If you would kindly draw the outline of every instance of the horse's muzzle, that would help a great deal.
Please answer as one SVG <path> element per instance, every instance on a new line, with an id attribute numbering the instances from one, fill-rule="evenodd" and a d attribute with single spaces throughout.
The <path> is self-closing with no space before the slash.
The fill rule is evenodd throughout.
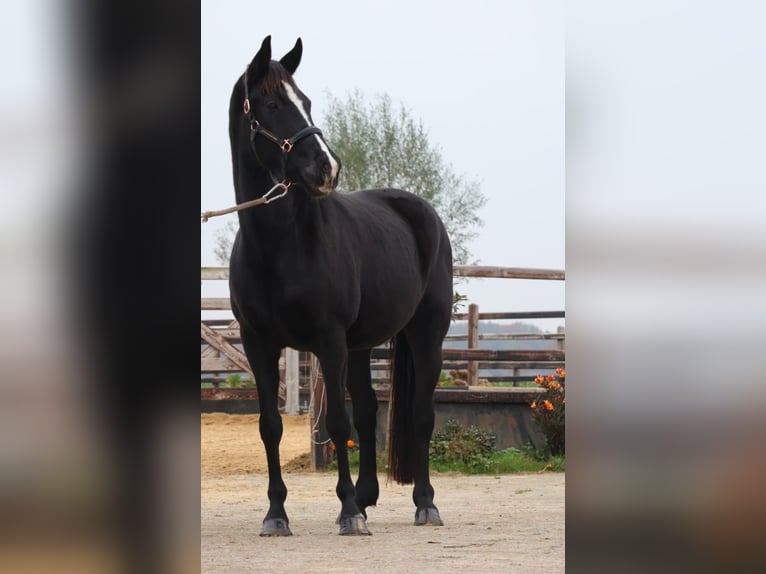
<path id="1" fill-rule="evenodd" d="M 321 183 L 317 187 L 317 191 L 322 195 L 328 195 L 336 189 L 338 183 L 340 168 L 340 162 L 336 159 L 330 156 L 328 156 L 320 161 L 319 172 L 319 179 Z"/>

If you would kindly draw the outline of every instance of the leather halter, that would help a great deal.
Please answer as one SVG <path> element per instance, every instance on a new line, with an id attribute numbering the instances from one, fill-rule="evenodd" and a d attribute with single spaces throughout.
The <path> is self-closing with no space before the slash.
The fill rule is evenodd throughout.
<path id="1" fill-rule="evenodd" d="M 289 153 L 298 142 L 311 135 L 316 134 L 322 137 L 324 136 L 318 127 L 309 125 L 303 128 L 289 138 L 280 138 L 272 132 L 263 127 L 253 115 L 250 103 L 248 87 L 248 77 L 246 72 L 243 81 L 244 81 L 245 99 L 244 98 L 243 110 L 249 121 L 250 129 L 250 143 L 254 154 L 258 157 L 255 147 L 255 139 L 259 134 L 278 146 L 282 152 L 282 171 L 286 179 L 286 165 Z"/>

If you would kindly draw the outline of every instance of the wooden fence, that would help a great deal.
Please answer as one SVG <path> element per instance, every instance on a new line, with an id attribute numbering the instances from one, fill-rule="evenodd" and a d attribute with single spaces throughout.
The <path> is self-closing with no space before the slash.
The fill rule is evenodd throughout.
<path id="1" fill-rule="evenodd" d="M 465 384 L 469 387 L 476 386 L 480 379 L 478 371 L 490 369 L 513 369 L 513 375 L 498 377 L 488 376 L 481 379 L 490 382 L 501 380 L 517 382 L 530 377 L 519 375 L 521 369 L 549 370 L 564 365 L 564 330 L 554 333 L 490 334 L 479 335 L 479 322 L 483 320 L 513 319 L 564 318 L 564 311 L 542 311 L 487 313 L 480 313 L 477 304 L 470 304 L 467 313 L 455 314 L 454 321 L 467 321 L 467 335 L 450 335 L 445 341 L 467 340 L 467 349 L 443 348 L 444 369 L 449 370 L 466 371 Z M 246 372 L 252 377 L 246 357 L 239 349 L 239 330 L 236 321 L 229 319 L 202 320 L 201 327 L 202 340 L 207 346 L 202 351 L 201 372 L 211 374 Z M 454 266 L 455 277 L 472 277 L 563 281 L 565 277 L 563 270 L 480 266 Z M 556 340 L 557 349 L 535 350 L 495 350 L 478 348 L 481 340 Z M 388 381 L 388 351 L 382 348 L 373 350 L 373 361 L 371 365 L 375 382 L 384 383 Z M 208 297 L 201 300 L 201 311 L 231 311 L 229 297 Z M 228 267 L 202 267 L 201 280 L 228 280 Z M 288 353 L 283 355 L 280 364 L 281 382 L 280 397 L 287 402 L 287 364 L 297 360 Z M 292 374 L 291 383 L 297 385 L 300 377 Z M 292 367 L 291 372 L 300 371 L 300 367 Z M 303 357 L 304 372 L 308 357 Z M 221 379 L 213 377 L 213 383 Z"/>

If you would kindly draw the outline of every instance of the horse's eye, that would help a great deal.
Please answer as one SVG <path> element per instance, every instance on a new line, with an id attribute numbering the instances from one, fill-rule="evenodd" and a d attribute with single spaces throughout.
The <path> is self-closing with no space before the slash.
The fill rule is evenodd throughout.
<path id="1" fill-rule="evenodd" d="M 275 100 L 271 100 L 266 103 L 267 107 L 272 110 L 276 110 L 278 108 L 278 104 Z"/>

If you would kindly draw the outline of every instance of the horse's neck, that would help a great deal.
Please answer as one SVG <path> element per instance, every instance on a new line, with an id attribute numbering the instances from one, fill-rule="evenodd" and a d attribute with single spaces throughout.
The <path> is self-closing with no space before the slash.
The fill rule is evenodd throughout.
<path id="1" fill-rule="evenodd" d="M 269 203 L 247 208 L 238 212 L 240 221 L 241 239 L 247 250 L 258 252 L 265 256 L 288 249 L 297 249 L 302 247 L 301 243 L 310 243 L 317 233 L 320 220 L 318 202 L 307 197 L 304 190 L 292 186 L 283 197 L 275 199 Z M 272 188 L 274 184 L 271 178 L 266 174 L 260 174 L 260 177 L 249 178 L 240 182 L 240 187 L 237 191 L 237 204 L 260 197 Z M 271 197 L 278 195 L 283 191 L 277 188 Z"/>
<path id="2" fill-rule="evenodd" d="M 235 195 L 237 204 L 239 204 L 261 197 L 276 184 L 270 174 L 256 165 L 248 158 L 239 158 L 236 168 L 235 181 Z"/>

